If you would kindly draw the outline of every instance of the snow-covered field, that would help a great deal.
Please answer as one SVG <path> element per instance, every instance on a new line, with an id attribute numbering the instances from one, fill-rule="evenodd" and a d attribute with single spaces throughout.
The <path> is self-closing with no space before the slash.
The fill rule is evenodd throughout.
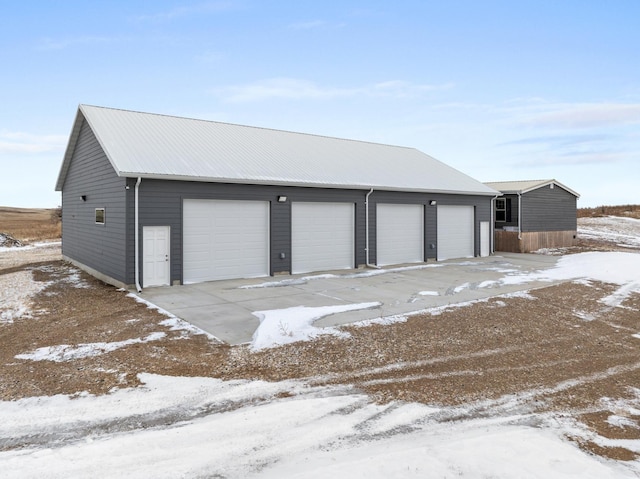
<path id="1" fill-rule="evenodd" d="M 561 437 L 575 426 L 557 419 L 515 412 L 490 418 L 447 421 L 441 420 L 465 414 L 466 410 L 442 410 L 418 404 L 374 404 L 365 396 L 345 388 L 312 388 L 296 382 L 273 383 L 241 381 L 226 382 L 203 378 L 171 378 L 143 374 L 144 388 L 118 391 L 103 397 L 82 396 L 34 398 L 3 404 L 0 408 L 0 433 L 3 438 L 41 438 L 42 446 L 0 452 L 0 469 L 4 478 L 87 477 L 174 478 L 179 477 L 298 477 L 303 478 L 346 477 L 511 478 L 515 477 L 538 478 L 571 477 L 593 479 L 635 477 L 631 469 L 587 455 Z M 167 428 L 162 424 L 177 418 L 182 419 Z M 282 392 L 292 393 L 294 397 L 276 398 Z"/>
<path id="2" fill-rule="evenodd" d="M 312 387 L 302 382 L 223 381 L 209 378 L 167 377 L 142 373 L 143 388 L 114 390 L 108 395 L 96 397 L 81 393 L 74 396 L 34 397 L 0 404 L 0 478 L 127 477 L 133 478 L 218 477 L 349 477 L 385 478 L 392 477 L 453 478 L 640 478 L 640 461 L 618 463 L 587 454 L 565 437 L 586 437 L 590 434 L 566 415 L 536 414 L 522 407 L 517 395 L 448 409 L 410 403 L 376 404 L 367 396 L 346 386 Z M 615 308 L 632 292 L 640 292 L 640 253 L 585 253 L 562 257 L 555 268 L 528 275 L 506 274 L 504 280 L 522 282 L 544 279 L 590 279 L 612 282 L 620 286 L 607 304 Z M 28 313 L 28 297 L 37 291 L 26 278 L 16 277 L 22 286 L 6 300 L 7 320 Z M 627 415 L 640 415 L 640 388 L 633 399 L 617 402 L 610 422 L 624 426 Z M 263 313 L 261 328 L 253 339 L 255 349 L 267 347 L 280 325 Z M 317 312 L 299 309 L 300 321 L 287 321 L 293 337 L 304 339 Z M 587 437 L 604 446 L 620 445 L 640 454 L 640 440 L 611 440 Z M 73 350 L 72 354 L 100 354 L 110 349 L 104 343 L 83 345 L 82 351 Z M 62 359 L 66 353 L 58 350 L 33 352 L 35 361 L 51 353 Z M 611 235 L 607 225 L 602 234 Z"/>
<path id="3" fill-rule="evenodd" d="M 581 237 L 588 239 L 595 239 L 608 241 L 622 247 L 633 249 L 640 249 L 640 219 L 621 217 L 587 217 L 578 219 L 578 232 Z"/>

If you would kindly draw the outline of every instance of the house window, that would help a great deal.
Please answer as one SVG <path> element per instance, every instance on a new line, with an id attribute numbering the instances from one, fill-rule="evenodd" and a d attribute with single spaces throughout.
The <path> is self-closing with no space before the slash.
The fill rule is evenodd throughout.
<path id="1" fill-rule="evenodd" d="M 506 199 L 496 199 L 495 204 L 495 214 L 496 222 L 506 222 Z"/>
<path id="2" fill-rule="evenodd" d="M 95 223 L 98 224 L 105 224 L 105 208 L 96 208 L 95 211 Z"/>

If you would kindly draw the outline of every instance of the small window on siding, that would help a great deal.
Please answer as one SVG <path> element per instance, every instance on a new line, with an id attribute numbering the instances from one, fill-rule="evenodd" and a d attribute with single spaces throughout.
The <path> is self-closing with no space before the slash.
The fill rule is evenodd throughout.
<path id="1" fill-rule="evenodd" d="M 511 198 L 502 198 L 496 199 L 495 206 L 495 222 L 504 222 L 509 223 L 512 221 L 512 217 Z"/>
<path id="2" fill-rule="evenodd" d="M 496 199 L 495 204 L 495 217 L 497 222 L 506 222 L 506 199 Z"/>
<path id="3" fill-rule="evenodd" d="M 98 224 L 105 224 L 105 218 L 106 220 L 105 212 L 105 208 L 96 208 L 95 211 L 95 223 Z"/>

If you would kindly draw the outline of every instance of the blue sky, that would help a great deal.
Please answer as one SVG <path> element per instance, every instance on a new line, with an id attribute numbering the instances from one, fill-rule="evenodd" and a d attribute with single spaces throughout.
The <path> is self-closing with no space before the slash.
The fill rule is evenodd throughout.
<path id="1" fill-rule="evenodd" d="M 482 181 L 555 178 L 581 194 L 579 206 L 640 203 L 640 4 L 637 0 L 435 1 L 279 1 L 257 0 L 200 1 L 0 1 L 0 206 L 54 207 L 61 203 L 54 187 L 78 103 L 200 118 L 414 147 Z"/>

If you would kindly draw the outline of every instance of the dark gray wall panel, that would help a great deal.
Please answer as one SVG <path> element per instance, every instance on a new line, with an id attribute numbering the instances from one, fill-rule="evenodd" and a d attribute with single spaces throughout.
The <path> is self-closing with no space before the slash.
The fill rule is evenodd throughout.
<path id="1" fill-rule="evenodd" d="M 557 186 L 552 189 L 548 186 L 528 192 L 522 195 L 522 231 L 526 232 L 543 231 L 575 231 L 577 228 L 577 198 L 572 194 Z"/>
<path id="2" fill-rule="evenodd" d="M 422 204 L 425 208 L 425 259 L 437 259 L 437 205 L 432 207 L 429 203 L 433 201 L 440 205 L 466 205 L 475 207 L 475 225 L 474 254 L 479 256 L 480 246 L 480 221 L 491 221 L 491 197 L 482 196 L 435 194 L 400 192 L 382 191 L 374 191 L 370 197 L 369 213 L 370 223 L 370 263 L 376 264 L 377 247 L 375 235 L 376 227 L 376 204 L 381 203 L 404 204 Z"/>
<path id="3" fill-rule="evenodd" d="M 291 202 L 296 201 L 319 201 L 350 202 L 356 205 L 355 246 L 355 266 L 365 263 L 364 202 L 366 191 L 255 185 L 209 183 L 176 181 L 154 180 L 145 179 L 140 185 L 139 226 L 141 235 L 142 227 L 167 225 L 171 227 L 171 281 L 182 281 L 182 203 L 184 199 L 260 200 L 270 202 L 270 273 L 290 272 L 291 268 Z M 133 257 L 134 248 L 133 233 L 127 242 L 129 254 Z M 277 202 L 278 196 L 287 196 L 287 201 L 283 203 Z M 129 185 L 135 185 L 135 179 L 129 179 Z M 133 281 L 133 271 L 130 271 L 130 281 Z M 132 218 L 133 210 L 131 205 L 129 214 Z"/>
<path id="4" fill-rule="evenodd" d="M 154 180 L 142 180 L 140 188 L 139 228 L 146 226 L 156 226 L 167 225 L 171 227 L 171 281 L 182 281 L 182 203 L 184 199 L 213 199 L 269 201 L 271 206 L 270 221 L 270 273 L 290 272 L 291 268 L 291 203 L 295 201 L 344 202 L 354 203 L 356 210 L 354 266 L 364 265 L 366 261 L 365 240 L 366 221 L 365 216 L 365 198 L 368 190 L 347 190 L 257 185 L 227 184 Z M 490 221 L 490 197 L 375 191 L 370 197 L 369 215 L 370 219 L 370 262 L 375 265 L 376 257 L 376 203 L 425 204 L 425 257 L 435 259 L 437 255 L 436 207 L 428 205 L 429 201 L 436 200 L 439 204 L 466 205 L 474 206 L 476 212 L 475 231 L 475 254 L 479 254 L 479 221 Z M 132 258 L 134 250 L 133 232 L 128 235 L 128 251 Z M 129 195 L 133 194 L 135 179 L 129 179 Z M 283 203 L 277 201 L 278 196 L 287 196 L 287 201 Z M 129 271 L 129 283 L 133 282 L 133 271 Z M 129 207 L 129 215 L 133 219 L 133 206 Z"/>
<path id="5" fill-rule="evenodd" d="M 118 281 L 126 282 L 126 258 L 124 254 L 126 233 L 126 213 L 125 180 L 118 177 L 88 125 L 84 121 L 62 190 L 63 226 L 62 252 L 66 256 L 97 270 Z M 95 208 L 106 208 L 106 220 L 104 225 L 95 224 Z M 80 200 L 81 195 L 86 195 L 87 201 Z"/>
<path id="6" fill-rule="evenodd" d="M 498 230 L 506 226 L 511 227 L 518 227 L 519 215 L 518 195 L 513 194 L 507 194 L 500 197 L 510 201 L 511 208 L 510 209 L 511 217 L 511 221 L 498 222 L 498 221 L 495 222 L 495 226 Z"/>

